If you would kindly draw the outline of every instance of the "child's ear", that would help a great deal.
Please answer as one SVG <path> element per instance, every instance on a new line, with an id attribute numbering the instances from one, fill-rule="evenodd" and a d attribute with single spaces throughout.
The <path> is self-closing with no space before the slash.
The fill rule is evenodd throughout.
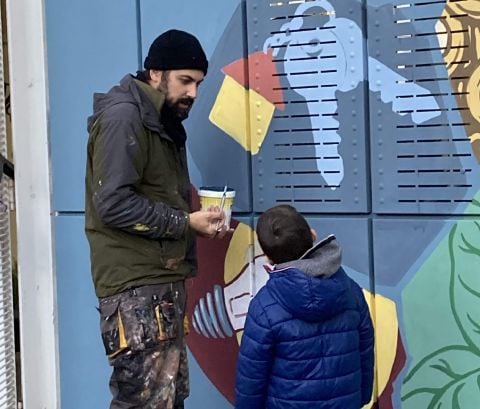
<path id="1" fill-rule="evenodd" d="M 312 239 L 314 243 L 317 239 L 317 235 L 316 231 L 312 228 L 310 230 Z"/>

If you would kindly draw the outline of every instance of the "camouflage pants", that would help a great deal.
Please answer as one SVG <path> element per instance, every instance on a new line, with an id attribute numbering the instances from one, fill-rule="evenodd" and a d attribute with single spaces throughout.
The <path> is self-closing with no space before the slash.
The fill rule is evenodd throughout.
<path id="1" fill-rule="evenodd" d="M 109 297 L 100 299 L 101 332 L 106 352 L 113 370 L 110 382 L 110 388 L 113 395 L 110 409 L 162 409 L 183 408 L 183 402 L 189 393 L 188 365 L 184 335 L 183 322 L 185 311 L 185 291 L 183 282 L 140 287 Z"/>

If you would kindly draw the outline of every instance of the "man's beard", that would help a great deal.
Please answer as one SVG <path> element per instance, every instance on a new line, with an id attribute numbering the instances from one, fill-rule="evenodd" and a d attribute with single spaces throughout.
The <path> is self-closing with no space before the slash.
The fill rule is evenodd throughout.
<path id="1" fill-rule="evenodd" d="M 194 98 L 186 97 L 181 98 L 176 101 L 172 101 L 167 94 L 166 98 L 166 102 L 172 113 L 176 117 L 181 121 L 185 120 L 189 115 L 190 110 L 194 102 Z"/>

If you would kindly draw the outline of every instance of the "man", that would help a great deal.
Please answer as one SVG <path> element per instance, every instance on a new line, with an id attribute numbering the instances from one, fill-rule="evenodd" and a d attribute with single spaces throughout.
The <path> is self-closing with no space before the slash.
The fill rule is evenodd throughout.
<path id="1" fill-rule="evenodd" d="M 113 370 L 110 385 L 113 396 L 110 408 L 183 408 L 183 401 L 188 395 L 188 373 L 183 324 L 185 308 L 184 278 L 195 275 L 194 237 L 196 233 L 209 238 L 222 238 L 225 234 L 224 213 L 219 211 L 204 211 L 190 212 L 190 185 L 187 168 L 185 147 L 186 135 L 182 122 L 188 115 L 208 68 L 207 58 L 198 40 L 184 31 L 170 30 L 159 36 L 152 44 L 144 63 L 145 71 L 126 76 L 107 93 L 94 95 L 94 113 L 88 120 L 89 139 L 86 178 L 86 233 L 90 245 L 92 272 L 101 318 L 101 333 L 107 355 Z"/>

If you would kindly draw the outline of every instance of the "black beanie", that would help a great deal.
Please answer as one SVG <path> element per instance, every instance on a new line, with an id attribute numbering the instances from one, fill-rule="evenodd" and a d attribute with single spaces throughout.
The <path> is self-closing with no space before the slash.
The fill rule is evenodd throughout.
<path id="1" fill-rule="evenodd" d="M 197 69 L 201 71 L 206 75 L 208 67 L 208 62 L 205 54 L 197 38 L 191 34 L 183 31 L 173 29 L 163 33 L 154 40 L 149 49 L 148 55 L 145 59 L 144 64 L 145 69 L 169 70 L 182 69 Z"/>

